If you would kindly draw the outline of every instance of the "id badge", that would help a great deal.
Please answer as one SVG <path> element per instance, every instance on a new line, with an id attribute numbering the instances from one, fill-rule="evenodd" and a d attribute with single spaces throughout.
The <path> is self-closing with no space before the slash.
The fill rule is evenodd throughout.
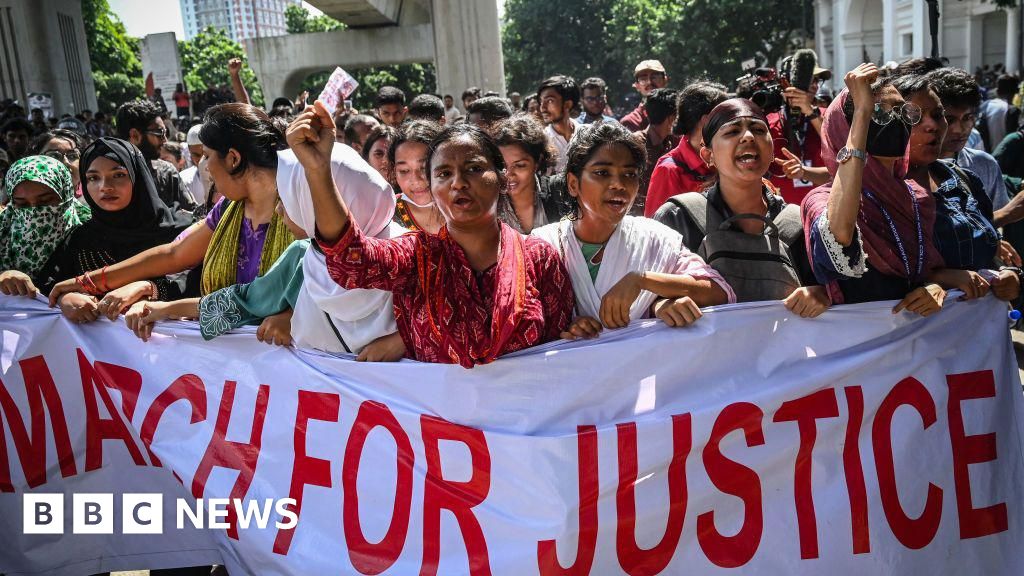
<path id="1" fill-rule="evenodd" d="M 811 181 L 802 179 L 794 178 L 793 183 L 794 188 L 803 188 L 812 187 L 813 183 Z M 812 167 L 812 161 L 806 158 L 803 162 L 804 167 L 807 168 Z"/>

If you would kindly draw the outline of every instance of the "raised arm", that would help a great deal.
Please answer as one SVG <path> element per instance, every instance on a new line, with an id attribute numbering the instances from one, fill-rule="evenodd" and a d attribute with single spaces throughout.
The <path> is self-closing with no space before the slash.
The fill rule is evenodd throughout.
<path id="1" fill-rule="evenodd" d="M 853 242 L 857 218 L 859 214 L 862 190 L 862 179 L 865 161 L 852 156 L 848 161 L 840 164 L 832 184 L 827 207 L 827 214 L 830 232 L 843 247 L 848 246 Z M 867 144 L 867 135 L 874 103 L 874 96 L 871 90 L 871 84 L 880 73 L 876 65 L 868 63 L 859 66 L 845 75 L 845 81 L 854 104 L 854 113 L 846 145 L 847 150 L 858 150 L 864 152 Z"/>
<path id="2" fill-rule="evenodd" d="M 286 136 L 288 144 L 305 170 L 313 202 L 317 240 L 327 245 L 332 245 L 337 242 L 348 225 L 350 220 L 349 210 L 333 181 L 331 166 L 331 156 L 335 138 L 335 126 L 332 116 L 318 99 L 313 106 L 309 106 L 289 125 Z"/>
<path id="3" fill-rule="evenodd" d="M 232 90 L 236 100 L 241 103 L 247 104 L 251 104 L 248 93 L 241 79 L 241 72 L 242 62 L 240 58 L 231 58 L 228 63 L 229 74 L 231 79 Z"/>

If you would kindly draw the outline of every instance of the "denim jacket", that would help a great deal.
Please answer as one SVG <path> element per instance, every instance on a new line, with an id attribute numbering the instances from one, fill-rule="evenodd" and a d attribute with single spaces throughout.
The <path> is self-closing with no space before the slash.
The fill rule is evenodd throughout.
<path id="1" fill-rule="evenodd" d="M 944 259 L 946 268 L 974 270 L 993 267 L 1000 237 L 992 222 L 993 212 L 991 200 L 985 192 L 982 182 L 973 172 L 941 162 L 935 162 L 929 166 L 931 174 L 941 183 L 933 193 L 936 204 L 936 218 L 933 235 L 934 243 Z"/>

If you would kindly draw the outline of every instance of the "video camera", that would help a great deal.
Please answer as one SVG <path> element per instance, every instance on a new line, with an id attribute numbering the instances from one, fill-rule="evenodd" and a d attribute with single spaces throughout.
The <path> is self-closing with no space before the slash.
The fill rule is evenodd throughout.
<path id="1" fill-rule="evenodd" d="M 781 109 L 784 104 L 783 91 L 788 85 L 788 80 L 775 69 L 770 67 L 756 67 L 756 62 L 752 59 L 743 62 L 744 75 L 736 79 L 737 85 L 737 97 L 746 98 L 757 104 L 765 113 L 775 112 Z"/>

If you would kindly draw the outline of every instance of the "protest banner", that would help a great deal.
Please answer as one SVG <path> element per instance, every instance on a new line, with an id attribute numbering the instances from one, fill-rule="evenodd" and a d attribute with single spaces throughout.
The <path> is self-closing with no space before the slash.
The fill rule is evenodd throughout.
<path id="1" fill-rule="evenodd" d="M 817 319 L 801 319 L 774 302 L 711 309 L 692 327 L 672 330 L 655 321 L 641 322 L 585 342 L 546 344 L 470 370 L 448 365 L 355 363 L 350 358 L 260 344 L 248 329 L 204 343 L 193 323 L 164 323 L 148 344 L 137 340 L 118 320 L 74 326 L 36 300 L 0 296 L 0 573 L 78 575 L 113 570 L 224 563 L 232 574 L 715 574 L 731 572 L 774 574 L 1021 574 L 1024 566 L 1021 388 L 1006 325 L 1006 305 L 991 298 L 955 303 L 930 318 L 891 313 L 892 302 L 837 306 Z M 162 534 L 128 533 L 146 520 L 162 519 Z M 162 510 L 142 507 L 133 492 L 163 501 Z M 27 524 L 61 533 L 25 534 Z M 230 527 L 210 530 L 210 519 Z"/>

